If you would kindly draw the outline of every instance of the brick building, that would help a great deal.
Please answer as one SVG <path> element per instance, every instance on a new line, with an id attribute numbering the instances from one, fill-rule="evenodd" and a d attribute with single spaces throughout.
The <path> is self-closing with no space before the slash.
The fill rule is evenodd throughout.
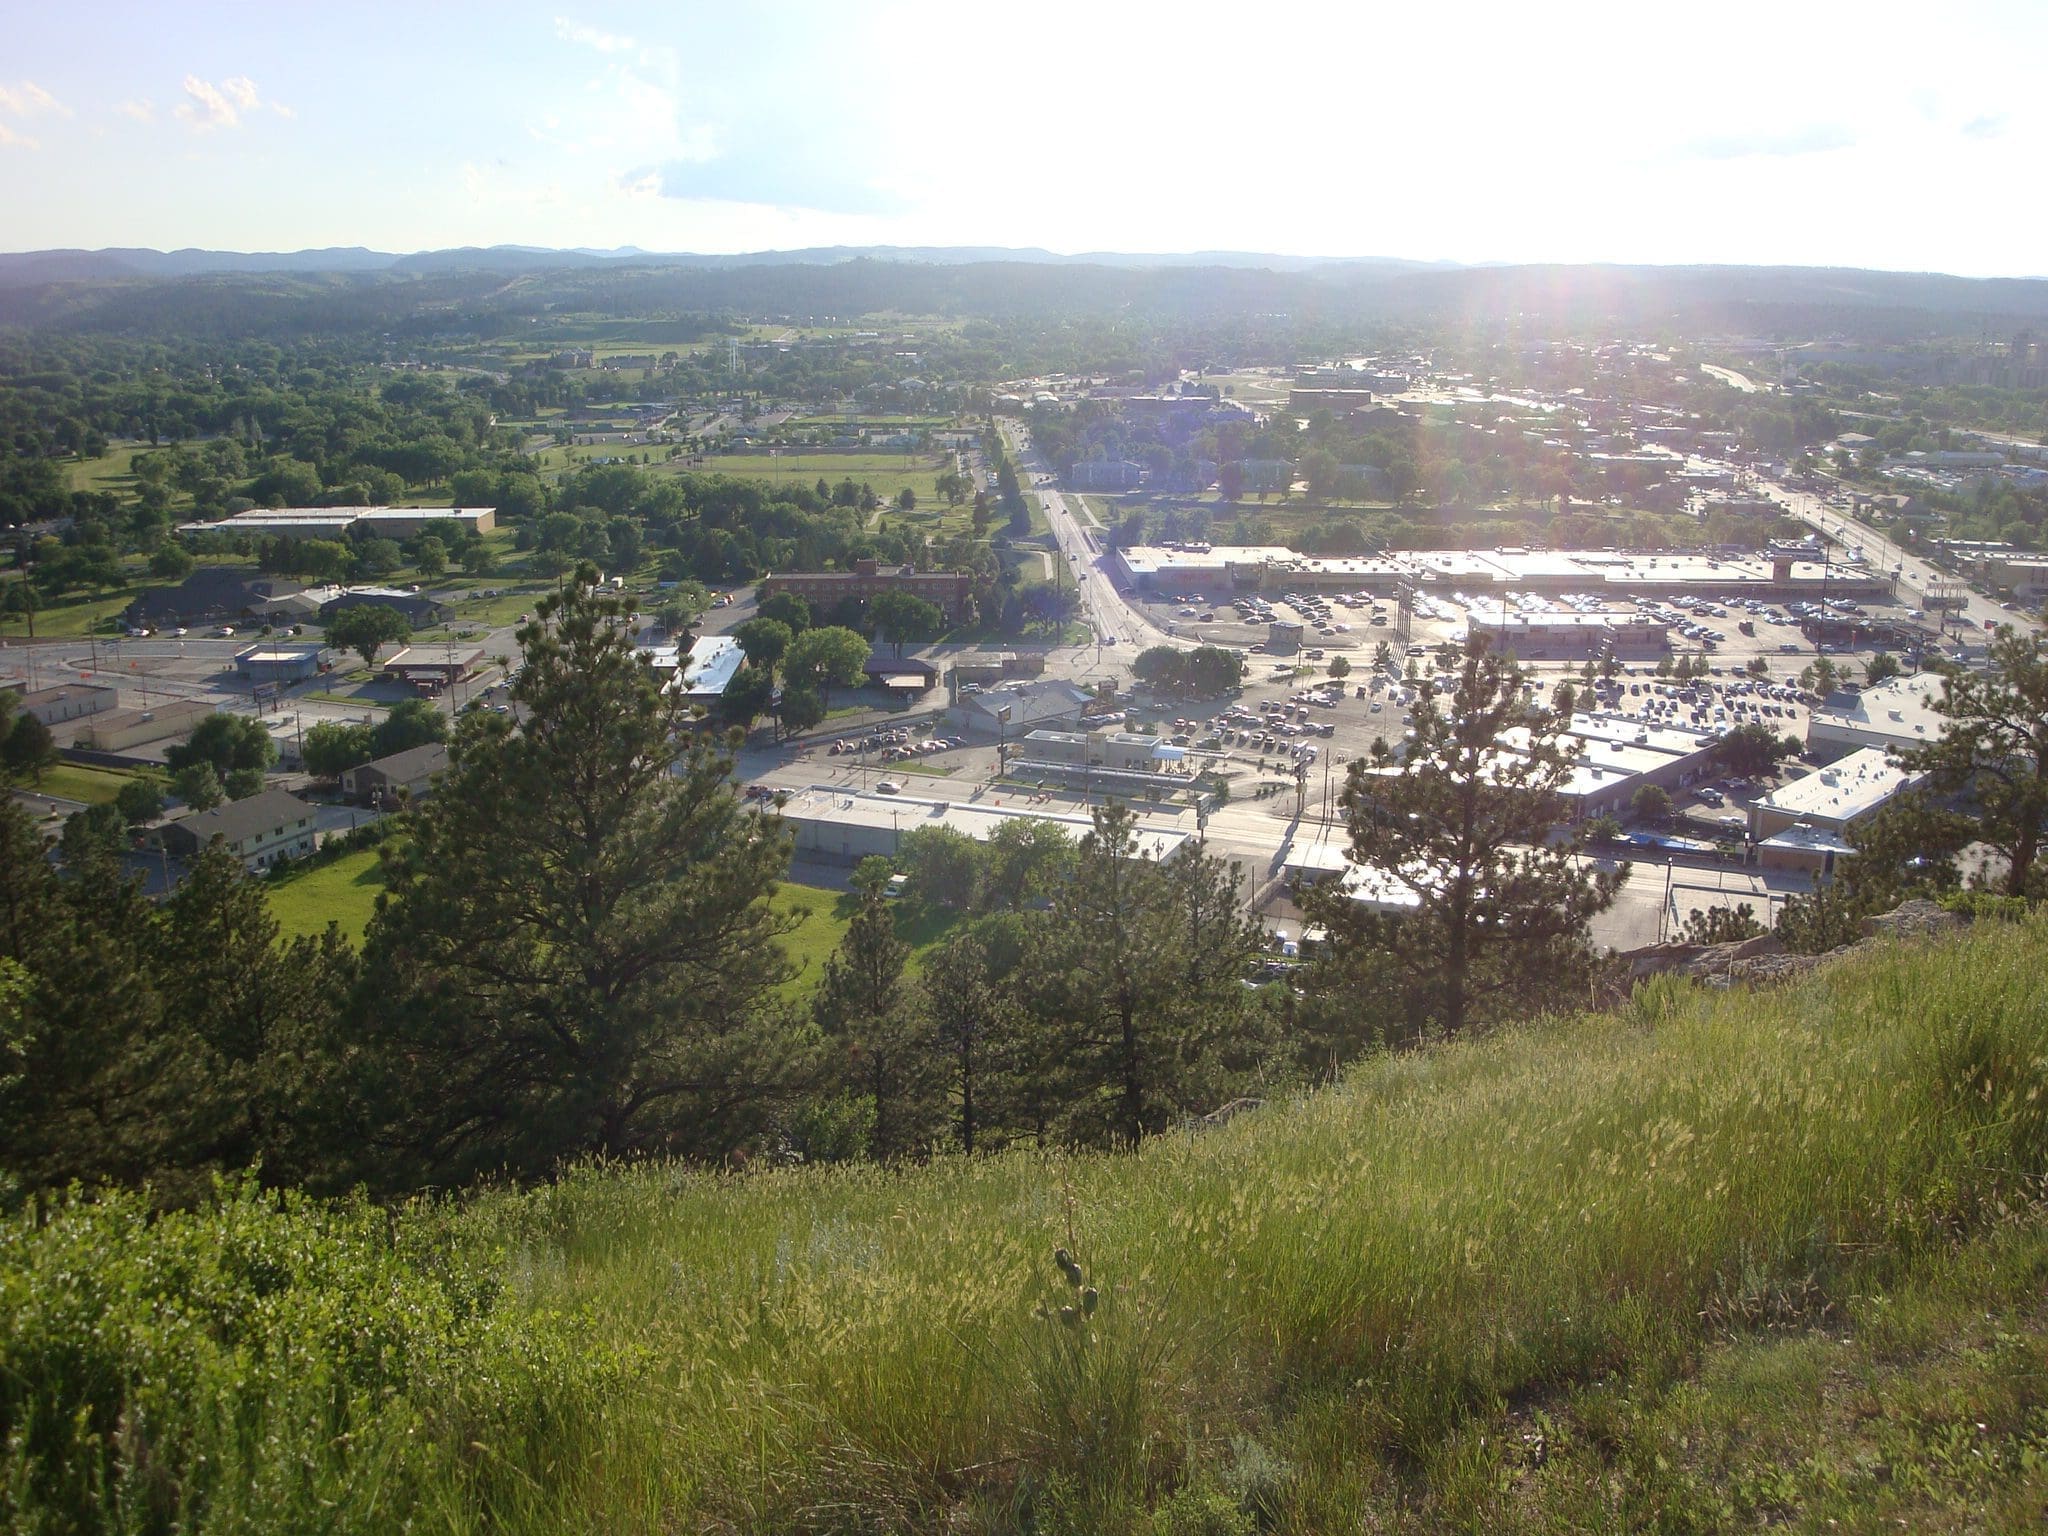
<path id="1" fill-rule="evenodd" d="M 778 574 L 763 578 L 758 591 L 763 598 L 783 591 L 804 600 L 817 616 L 822 616 L 849 599 L 865 604 L 889 591 L 903 591 L 937 606 L 950 624 L 962 622 L 972 590 L 973 576 L 963 572 L 918 571 L 912 566 L 884 566 L 871 559 L 857 561 L 852 571 Z"/>

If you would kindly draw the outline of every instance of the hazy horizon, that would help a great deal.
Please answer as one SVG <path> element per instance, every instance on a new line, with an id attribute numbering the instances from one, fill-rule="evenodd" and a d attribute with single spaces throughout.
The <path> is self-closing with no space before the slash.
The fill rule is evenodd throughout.
<path id="1" fill-rule="evenodd" d="M 126 247 L 277 252 L 356 246 L 396 253 L 493 245 L 737 254 L 841 245 L 1040 248 L 1063 255 L 1216 252 L 1453 262 L 1834 266 L 2028 278 L 2043 268 L 2033 228 L 2007 212 L 2048 160 L 2048 115 L 2033 75 L 2048 46 L 2048 7 L 1992 1 L 1957 7 L 1930 28 L 1924 7 L 1866 6 L 1851 14 L 1754 5 L 1724 7 L 1710 21 L 1616 4 L 1576 8 L 1570 19 L 1485 3 L 1433 15 L 1382 5 L 1298 6 L 1273 15 L 1220 6 L 1052 6 L 986 15 L 905 0 L 875 7 L 686 5 L 649 17 L 557 3 L 256 13 L 225 3 L 183 6 L 172 31 L 153 8 L 119 4 L 17 16 L 0 76 L 0 182 L 13 250 Z"/>

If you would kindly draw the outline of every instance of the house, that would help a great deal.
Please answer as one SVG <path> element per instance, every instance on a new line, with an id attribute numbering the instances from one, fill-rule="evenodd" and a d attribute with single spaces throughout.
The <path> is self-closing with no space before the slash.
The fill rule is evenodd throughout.
<path id="1" fill-rule="evenodd" d="M 170 822 L 160 830 L 166 850 L 180 858 L 193 858 L 219 837 L 251 872 L 263 870 L 282 860 L 308 855 L 316 848 L 315 807 L 282 790 L 271 790 Z"/>
<path id="2" fill-rule="evenodd" d="M 129 606 L 124 617 L 130 627 L 157 628 L 239 621 L 265 610 L 270 604 L 303 590 L 301 582 L 258 574 L 245 567 L 201 567 L 176 586 L 144 591 Z"/>
<path id="3" fill-rule="evenodd" d="M 370 806 L 390 806 L 401 802 L 416 803 L 430 796 L 434 779 L 448 767 L 448 750 L 445 743 L 431 742 L 348 769 L 340 778 L 344 796 Z"/>

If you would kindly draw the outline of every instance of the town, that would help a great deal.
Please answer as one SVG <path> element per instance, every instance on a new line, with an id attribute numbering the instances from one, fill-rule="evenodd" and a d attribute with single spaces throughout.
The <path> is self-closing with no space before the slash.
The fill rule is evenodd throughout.
<path id="1" fill-rule="evenodd" d="M 2048 150 L 2048 7 L 1526 6 L 855 5 L 123 6 L 12 7 L 0 80 L 0 1397 L 0 1529 L 48 1534 L 479 1531 L 499 1536 L 1434 1536 L 1434 1532 L 2041 1531 L 2048 1513 L 2048 286 L 2030 208 Z"/>
<path id="2" fill-rule="evenodd" d="M 824 689 L 829 715 L 806 724 L 762 698 L 734 770 L 749 793 L 772 797 L 795 837 L 797 879 L 840 890 L 861 857 L 896 857 L 907 830 L 941 824 L 977 838 L 1020 814 L 1085 831 L 1092 806 L 1127 801 L 1164 851 L 1191 840 L 1229 860 L 1243 901 L 1290 958 L 1319 936 L 1299 904 L 1305 887 L 1335 877 L 1368 903 L 1415 899 L 1351 864 L 1339 802 L 1350 766 L 1403 742 L 1418 702 L 1450 691 L 1457 656 L 1479 638 L 1524 666 L 1530 698 L 1569 688 L 1576 771 L 1561 792 L 1562 829 L 1592 827 L 1586 857 L 1630 865 L 1627 886 L 1594 926 L 1596 942 L 1623 952 L 1662 942 L 1718 909 L 1774 910 L 1831 880 L 1850 832 L 1916 783 L 1887 756 L 1932 739 L 1943 668 L 1978 664 L 1997 624 L 2031 629 L 2048 562 L 1999 541 L 1945 538 L 1919 498 L 2002 482 L 2038 490 L 2042 449 L 2019 441 L 1889 456 L 1856 431 L 1778 452 L 1643 397 L 1705 385 L 1732 399 L 1811 399 L 1792 362 L 1765 385 L 1727 368 L 1686 375 L 1666 354 L 1625 342 L 1580 350 L 1591 376 L 1626 380 L 1636 404 L 1435 368 L 1422 356 L 1237 372 L 1227 398 L 1201 373 L 1135 389 L 1100 377 L 1015 380 L 979 392 L 989 414 L 925 415 L 905 429 L 846 424 L 795 401 L 637 403 L 631 432 L 603 432 L 601 417 L 525 444 L 539 464 L 570 446 L 660 444 L 689 470 L 817 478 L 900 454 L 904 477 L 932 477 L 952 505 L 1001 499 L 995 464 L 1010 463 L 1027 533 L 1012 544 L 1050 618 L 984 639 L 957 638 L 991 592 L 987 568 L 946 569 L 933 533 L 901 564 L 871 557 L 708 587 L 651 549 L 613 575 L 647 660 L 709 723 L 746 722 L 725 695 L 755 697 L 746 631 L 771 597 L 853 620 L 875 643 Z M 259 508 L 176 525 L 193 563 L 180 581 L 146 586 L 94 634 L 9 641 L 0 665 L 72 774 L 173 775 L 209 716 L 238 715 L 261 727 L 263 791 L 132 822 L 124 860 L 152 891 L 167 889 L 206 841 L 221 835 L 254 872 L 288 864 L 431 795 L 450 720 L 464 710 L 502 710 L 518 626 L 546 579 L 479 586 L 421 560 L 422 583 L 318 582 L 206 562 L 208 549 L 270 549 L 266 567 L 313 569 L 297 552 L 432 542 L 455 551 L 550 543 L 494 506 Z M 1288 419 L 1303 437 L 1370 428 L 1377 444 L 1455 428 L 1507 444 L 1508 474 L 1535 440 L 1545 481 L 1608 488 L 1582 506 L 1563 488 L 1551 517 L 1589 524 L 1583 544 L 1419 547 L 1421 535 L 1340 554 L 1328 548 L 1346 505 L 1392 504 L 1387 469 L 1250 457 L 1221 463 L 1189 452 L 1266 439 Z M 1038 425 L 1071 450 L 1076 420 L 1159 438 L 1152 469 L 1130 458 L 1049 458 L 1033 440 Z M 1190 696 L 1147 675 L 1146 654 L 1223 651 L 1237 670 Z M 62 793 L 63 777 L 16 788 L 55 831 L 88 806 Z M 556 354 L 535 367 L 660 376 L 658 359 Z M 1668 547 L 1593 542 L 1626 525 L 1616 506 L 1660 513 Z M 337 765 L 322 740 L 381 734 L 383 754 Z M 350 651 L 349 611 L 384 618 L 387 643 Z M 1528 519 L 1529 492 L 1514 513 L 1456 509 L 1448 527 Z M 876 633 L 875 620 L 908 600 L 912 638 Z M 1222 539 L 1296 529 L 1311 549 Z M 595 474 L 633 457 L 596 453 L 557 473 Z M 1786 747 L 1756 762 L 1750 736 Z M 1549 370 L 1571 348 L 1532 353 Z"/>

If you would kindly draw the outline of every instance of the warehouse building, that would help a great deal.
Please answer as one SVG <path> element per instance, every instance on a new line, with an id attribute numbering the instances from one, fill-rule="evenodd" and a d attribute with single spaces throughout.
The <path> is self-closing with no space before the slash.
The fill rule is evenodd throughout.
<path id="1" fill-rule="evenodd" d="M 399 507 L 333 507 L 309 508 L 255 509 L 218 520 L 183 523 L 176 530 L 185 535 L 227 534 L 258 538 L 313 538 L 339 541 L 355 536 L 404 540 L 429 532 L 489 533 L 496 528 L 495 508 Z"/>
<path id="2" fill-rule="evenodd" d="M 1023 807 L 1006 807 L 998 801 L 956 802 L 857 792 L 824 786 L 813 786 L 792 794 L 779 810 L 783 820 L 791 829 L 798 854 L 849 864 L 870 856 L 895 857 L 904 834 L 922 826 L 946 826 L 978 841 L 986 841 L 997 827 L 1023 818 L 1052 824 L 1076 840 L 1092 831 L 1092 819 L 1084 814 L 1050 814 Z M 1146 813 L 1138 823 L 1136 842 L 1141 856 L 1157 860 L 1172 858 L 1197 840 L 1191 812 Z"/>

